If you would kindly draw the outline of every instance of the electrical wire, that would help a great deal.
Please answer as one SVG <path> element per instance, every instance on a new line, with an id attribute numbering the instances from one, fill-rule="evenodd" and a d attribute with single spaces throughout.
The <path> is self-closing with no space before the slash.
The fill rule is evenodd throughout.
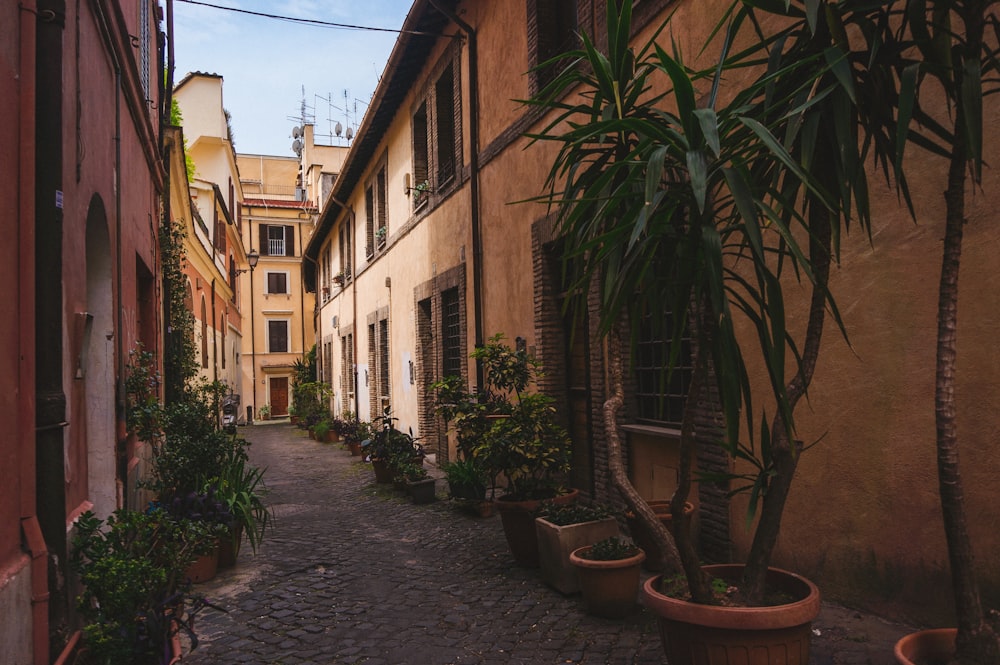
<path id="1" fill-rule="evenodd" d="M 437 34 L 420 31 L 387 28 L 340 23 L 304 18 L 285 16 L 219 5 L 197 0 L 177 0 L 178 2 L 221 10 L 251 15 L 266 18 L 310 25 L 320 27 L 351 30 L 383 32 L 432 36 L 441 36 Z"/>

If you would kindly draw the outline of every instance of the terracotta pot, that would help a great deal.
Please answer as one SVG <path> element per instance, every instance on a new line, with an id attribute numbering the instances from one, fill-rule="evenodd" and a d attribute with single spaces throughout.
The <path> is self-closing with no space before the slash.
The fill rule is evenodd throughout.
<path id="1" fill-rule="evenodd" d="M 518 564 L 525 567 L 539 567 L 538 544 L 534 521 L 534 513 L 540 506 L 543 500 L 532 500 L 516 501 L 502 495 L 496 502 L 496 508 L 499 512 L 510 551 Z M 575 502 L 579 494 L 578 489 L 573 489 L 568 492 L 546 501 L 554 505 L 566 505 Z"/>
<path id="2" fill-rule="evenodd" d="M 218 543 L 211 553 L 199 556 L 185 571 L 185 578 L 196 584 L 208 581 L 215 577 L 218 569 L 219 553 Z"/>
<path id="3" fill-rule="evenodd" d="M 583 598 L 588 613 L 605 618 L 622 618 L 632 612 L 636 605 L 642 563 L 646 555 L 640 548 L 637 554 L 624 559 L 612 560 L 590 560 L 583 556 L 590 550 L 591 545 L 578 548 L 570 553 L 569 560 L 576 569 Z"/>
<path id="4" fill-rule="evenodd" d="M 662 567 L 662 554 L 658 546 L 645 526 L 632 511 L 628 511 L 625 515 L 628 528 L 636 545 L 647 553 L 647 557 L 643 565 L 648 571 L 659 571 Z M 673 521 L 669 501 L 649 501 L 649 505 L 665 527 L 672 533 L 674 533 Z M 685 527 L 689 526 L 690 517 L 693 513 L 695 508 L 692 503 L 687 502 L 684 509 Z"/>
<path id="5" fill-rule="evenodd" d="M 361 442 L 351 441 L 347 443 L 351 456 L 361 456 Z"/>
<path id="6" fill-rule="evenodd" d="M 897 642 L 894 648 L 894 654 L 896 661 L 899 665 L 932 665 L 948 663 L 954 654 L 957 629 L 953 628 L 946 628 L 920 631 L 906 635 Z"/>
<path id="7" fill-rule="evenodd" d="M 617 520 L 612 517 L 591 521 L 566 525 L 556 525 L 543 518 L 535 518 L 535 523 L 539 554 L 540 576 L 542 580 L 563 594 L 571 594 L 580 591 L 580 584 L 577 569 L 571 564 L 571 555 L 573 551 L 613 536 L 619 536 L 620 532 Z"/>
<path id="8" fill-rule="evenodd" d="M 789 572 L 773 568 L 768 571 L 767 585 L 771 588 L 785 593 L 796 600 L 788 604 L 768 607 L 729 607 L 696 604 L 663 595 L 657 590 L 661 576 L 650 578 L 643 586 L 644 605 L 659 616 L 661 637 L 668 662 L 695 665 L 718 665 L 734 662 L 751 662 L 757 665 L 808 664 L 812 622 L 820 611 L 820 594 L 815 585 L 807 579 Z M 734 582 L 742 575 L 743 565 L 708 565 L 703 568 L 711 576 Z M 749 653 L 755 654 L 752 661 L 745 660 Z"/>

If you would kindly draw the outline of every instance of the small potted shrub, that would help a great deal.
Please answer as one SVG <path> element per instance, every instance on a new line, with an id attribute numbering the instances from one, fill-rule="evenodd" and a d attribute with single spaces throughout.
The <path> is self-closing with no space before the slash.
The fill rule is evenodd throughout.
<path id="1" fill-rule="evenodd" d="M 410 433 L 403 432 L 395 428 L 395 420 L 388 411 L 378 420 L 382 421 L 379 428 L 367 442 L 362 442 L 362 450 L 372 463 L 377 483 L 383 484 L 392 483 L 396 474 L 396 470 L 402 465 L 407 463 L 422 464 L 424 456 L 423 450 Z"/>
<path id="2" fill-rule="evenodd" d="M 436 499 L 436 480 L 430 476 L 424 466 L 410 462 L 405 462 L 400 465 L 398 470 L 406 490 L 415 504 L 431 503 Z"/>
<path id="3" fill-rule="evenodd" d="M 641 563 L 645 558 L 644 552 L 630 541 L 614 536 L 574 550 L 570 555 L 570 561 L 577 569 L 581 591 L 588 613 L 607 618 L 621 618 L 633 611 L 639 587 Z"/>
<path id="4" fill-rule="evenodd" d="M 269 420 L 271 415 L 271 408 L 269 404 L 265 404 L 259 407 L 259 415 L 261 420 Z"/>
<path id="5" fill-rule="evenodd" d="M 272 518 L 272 513 L 264 501 L 266 490 L 263 480 L 264 469 L 250 465 L 244 455 L 234 455 L 225 466 L 223 472 L 215 481 L 215 496 L 226 506 L 232 517 L 232 525 L 228 533 L 221 538 L 219 552 L 219 567 L 234 566 L 244 534 L 255 555 Z"/>
<path id="6" fill-rule="evenodd" d="M 89 663 L 133 663 L 165 665 L 180 655 L 179 632 L 189 637 L 192 650 L 197 647 L 197 637 L 193 629 L 194 617 L 208 602 L 192 592 L 184 579 L 185 571 L 199 553 L 211 545 L 215 537 L 206 524 L 175 518 L 159 507 L 146 512 L 118 510 L 104 522 L 90 512 L 82 514 L 77 523 L 70 563 L 84 588 L 77 602 L 85 623 L 83 630 L 83 645 Z"/>
<path id="7" fill-rule="evenodd" d="M 224 538 L 232 538 L 233 517 L 227 506 L 216 494 L 216 485 L 211 485 L 203 491 L 193 491 L 175 495 L 162 503 L 161 507 L 175 520 L 192 522 L 200 525 L 211 537 L 211 541 L 203 542 L 196 552 L 198 556 L 185 572 L 186 578 L 193 583 L 201 583 L 212 579 L 217 571 L 220 541 Z"/>
<path id="8" fill-rule="evenodd" d="M 473 458 L 461 458 L 455 461 L 443 464 L 442 466 L 449 489 L 450 496 L 454 499 L 472 501 L 484 501 L 486 494 L 486 479 L 483 471 Z"/>
<path id="9" fill-rule="evenodd" d="M 543 581 L 564 594 L 576 593 L 580 590 L 577 572 L 570 562 L 570 555 L 574 550 L 620 534 L 619 524 L 607 506 L 574 503 L 561 506 L 543 504 L 535 519 L 535 525 L 538 544 L 540 575 Z"/>

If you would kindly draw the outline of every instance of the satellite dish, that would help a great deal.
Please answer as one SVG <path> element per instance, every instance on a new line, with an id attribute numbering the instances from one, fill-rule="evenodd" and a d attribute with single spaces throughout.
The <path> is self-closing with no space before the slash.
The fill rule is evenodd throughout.
<path id="1" fill-rule="evenodd" d="M 292 149 L 296 155 L 301 156 L 302 151 L 303 147 L 303 143 L 300 139 L 296 138 L 292 144 Z"/>
<path id="2" fill-rule="evenodd" d="M 298 126 L 294 126 L 292 132 L 292 137 L 297 140 L 300 136 L 300 130 Z"/>
<path id="3" fill-rule="evenodd" d="M 346 137 L 349 142 L 353 137 L 354 135 L 354 132 L 352 128 L 348 126 L 346 130 Z"/>
<path id="4" fill-rule="evenodd" d="M 343 131 L 343 127 L 342 125 L 339 121 L 335 124 L 334 131 L 337 137 L 341 136 Z"/>

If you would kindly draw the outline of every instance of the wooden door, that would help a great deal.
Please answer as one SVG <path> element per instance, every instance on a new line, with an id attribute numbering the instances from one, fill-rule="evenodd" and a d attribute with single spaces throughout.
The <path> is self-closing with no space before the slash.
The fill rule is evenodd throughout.
<path id="1" fill-rule="evenodd" d="M 288 377 L 273 377 L 269 379 L 270 387 L 270 395 L 271 417 L 282 417 L 288 415 Z"/>

